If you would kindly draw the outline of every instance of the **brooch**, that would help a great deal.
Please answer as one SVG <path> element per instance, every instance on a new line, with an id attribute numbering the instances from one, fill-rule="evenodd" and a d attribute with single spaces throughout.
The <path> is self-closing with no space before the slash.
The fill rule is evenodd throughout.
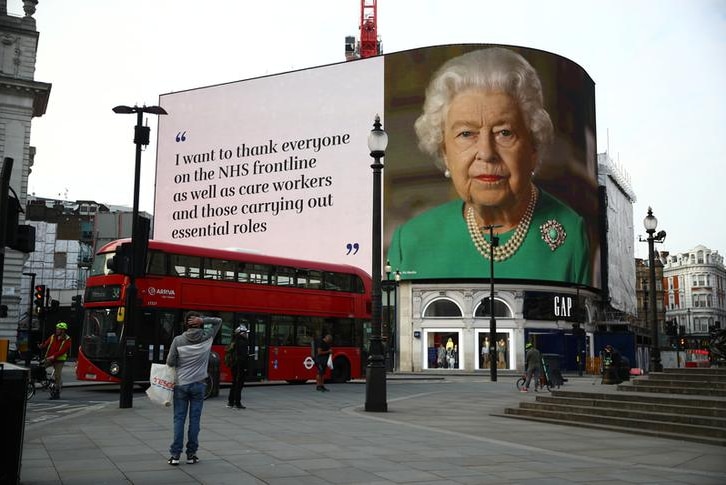
<path id="1" fill-rule="evenodd" d="M 546 223 L 540 226 L 540 232 L 543 240 L 550 248 L 553 252 L 555 250 L 563 244 L 566 238 L 566 232 L 561 224 L 555 220 L 548 220 Z"/>

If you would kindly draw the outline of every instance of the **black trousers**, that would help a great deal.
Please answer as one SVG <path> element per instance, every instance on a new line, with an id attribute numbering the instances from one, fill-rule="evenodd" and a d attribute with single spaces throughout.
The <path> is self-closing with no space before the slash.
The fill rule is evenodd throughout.
<path id="1" fill-rule="evenodd" d="M 247 368 L 240 366 L 235 366 L 231 369 L 232 371 L 232 385 L 230 389 L 228 400 L 228 404 L 233 405 L 237 404 L 241 404 L 241 394 L 244 384 L 245 378 L 247 374 Z"/>

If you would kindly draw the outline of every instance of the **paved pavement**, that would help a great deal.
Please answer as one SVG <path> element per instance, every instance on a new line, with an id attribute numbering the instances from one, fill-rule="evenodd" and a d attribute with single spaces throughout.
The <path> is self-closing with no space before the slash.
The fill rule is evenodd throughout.
<path id="1" fill-rule="evenodd" d="M 661 483 L 726 484 L 726 448 L 709 445 L 581 428 L 537 423 L 489 415 L 524 400 L 534 400 L 534 393 L 522 394 L 514 389 L 515 376 L 499 376 L 498 382 L 490 382 L 488 375 L 427 378 L 420 376 L 390 376 L 387 387 L 388 413 L 364 412 L 365 386 L 361 383 L 330 385 L 331 393 L 316 392 L 313 385 L 249 385 L 242 394 L 247 410 L 226 409 L 226 388 L 220 397 L 205 401 L 198 464 L 173 467 L 166 463 L 171 435 L 172 410 L 154 405 L 141 393 L 136 393 L 131 409 L 119 409 L 117 400 L 44 423 L 26 424 L 21 475 L 22 484 L 128 484 L 164 483 L 253 484 L 480 484 Z M 567 389 L 615 390 L 591 377 L 569 377 Z"/>

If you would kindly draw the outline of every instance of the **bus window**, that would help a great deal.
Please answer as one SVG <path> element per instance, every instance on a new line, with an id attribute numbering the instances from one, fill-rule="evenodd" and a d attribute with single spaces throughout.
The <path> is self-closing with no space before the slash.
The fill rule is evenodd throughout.
<path id="1" fill-rule="evenodd" d="M 350 346 L 354 346 L 355 343 L 353 319 L 342 318 L 336 320 L 326 319 L 326 325 L 330 328 L 335 328 L 335 331 L 333 335 L 333 346 L 342 346 L 346 347 Z"/>
<path id="2" fill-rule="evenodd" d="M 276 268 L 276 272 L 275 275 L 277 280 L 272 284 L 276 284 L 278 286 L 295 286 L 295 269 L 290 267 L 280 266 Z"/>
<path id="3" fill-rule="evenodd" d="M 308 282 L 307 287 L 313 289 L 322 289 L 322 272 L 315 270 L 310 270 L 308 273 Z"/>
<path id="4" fill-rule="evenodd" d="M 201 259 L 200 257 L 192 256 L 171 254 L 170 257 L 172 271 L 172 275 L 191 278 L 200 278 Z"/>
<path id="5" fill-rule="evenodd" d="M 304 288 L 308 287 L 308 270 L 300 269 L 298 269 L 296 275 L 295 286 L 300 288 Z"/>
<path id="6" fill-rule="evenodd" d="M 271 341 L 271 345 L 279 346 L 288 345 L 294 345 L 294 317 L 283 315 L 273 315 L 271 318 L 272 327 L 271 334 L 272 339 Z"/>
<path id="7" fill-rule="evenodd" d="M 318 289 L 322 288 L 322 273 L 319 271 L 302 269 L 297 271 L 296 286 L 301 288 Z"/>
<path id="8" fill-rule="evenodd" d="M 271 266 L 261 264 L 241 263 L 237 275 L 237 281 L 244 283 L 269 284 L 272 271 Z"/>
<path id="9" fill-rule="evenodd" d="M 209 258 L 204 258 L 204 278 L 207 279 L 221 280 L 234 281 L 235 277 L 235 272 L 236 262 L 225 260 Z"/>
<path id="10" fill-rule="evenodd" d="M 148 264 L 147 273 L 154 275 L 167 275 L 166 260 L 166 254 L 160 251 L 150 250 L 148 257 Z"/>
<path id="11" fill-rule="evenodd" d="M 115 255 L 114 251 L 109 253 L 98 254 L 94 257 L 91 268 L 89 276 L 98 276 L 107 275 L 111 273 L 107 266 L 107 262 Z"/>
<path id="12" fill-rule="evenodd" d="M 327 290 L 340 291 L 350 291 L 351 287 L 351 275 L 347 274 L 331 272 L 325 272 L 324 275 L 323 288 Z"/>
<path id="13" fill-rule="evenodd" d="M 296 345 L 305 346 L 310 345 L 316 335 L 320 335 L 316 331 L 314 320 L 319 320 L 313 317 L 300 317 L 297 319 L 296 332 Z"/>

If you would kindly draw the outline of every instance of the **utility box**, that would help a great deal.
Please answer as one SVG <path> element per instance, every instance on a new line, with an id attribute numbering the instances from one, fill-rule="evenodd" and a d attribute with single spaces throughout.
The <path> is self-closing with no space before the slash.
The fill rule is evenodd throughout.
<path id="1" fill-rule="evenodd" d="M 20 476 L 26 412 L 26 391 L 29 381 L 29 369 L 6 363 L 0 363 L 0 414 L 3 418 L 3 440 L 6 445 L 4 453 L 0 454 L 0 484 L 20 484 Z"/>

